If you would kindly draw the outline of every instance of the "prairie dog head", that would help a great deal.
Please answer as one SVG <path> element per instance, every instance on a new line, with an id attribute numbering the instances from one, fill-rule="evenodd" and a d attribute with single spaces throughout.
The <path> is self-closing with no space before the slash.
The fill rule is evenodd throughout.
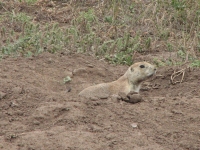
<path id="1" fill-rule="evenodd" d="M 150 77 L 154 74 L 156 73 L 156 68 L 155 66 L 150 64 L 146 62 L 137 62 L 139 63 L 135 63 L 129 67 L 127 73 L 126 71 L 126 75 L 131 83 L 140 83 Z"/>

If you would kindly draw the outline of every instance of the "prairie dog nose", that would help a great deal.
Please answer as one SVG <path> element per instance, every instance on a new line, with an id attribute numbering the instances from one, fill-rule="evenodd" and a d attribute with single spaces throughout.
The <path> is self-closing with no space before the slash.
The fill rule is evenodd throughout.
<path id="1" fill-rule="evenodd" d="M 157 67 L 155 66 L 154 66 L 154 71 L 155 75 L 157 71 Z"/>

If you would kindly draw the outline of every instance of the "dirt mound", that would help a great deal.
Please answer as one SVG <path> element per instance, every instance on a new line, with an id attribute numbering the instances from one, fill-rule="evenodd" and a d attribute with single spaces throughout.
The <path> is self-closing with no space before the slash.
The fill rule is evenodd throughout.
<path id="1" fill-rule="evenodd" d="M 0 126 L 0 149 L 5 149 L 14 150 L 18 149 L 23 150 L 31 149 L 66 150 L 92 150 L 97 149 L 101 150 L 110 149 L 163 150 L 178 149 L 200 150 L 200 132 L 199 128 L 200 124 L 200 75 L 200 70 L 186 70 L 183 82 L 172 85 L 170 80 L 174 70 L 169 68 L 164 67 L 159 69 L 157 76 L 144 83 L 141 93 L 143 97 L 144 101 L 136 104 L 132 104 L 112 99 L 96 100 L 90 100 L 78 97 L 78 93 L 86 87 L 94 84 L 116 80 L 120 76 L 127 70 L 128 66 L 117 66 L 108 64 L 103 61 L 96 60 L 93 57 L 79 54 L 70 55 L 45 53 L 36 57 L 28 58 L 9 58 L 3 59 L 0 63 L 0 115 L 1 119 Z M 72 81 L 66 81 L 66 77 Z"/>

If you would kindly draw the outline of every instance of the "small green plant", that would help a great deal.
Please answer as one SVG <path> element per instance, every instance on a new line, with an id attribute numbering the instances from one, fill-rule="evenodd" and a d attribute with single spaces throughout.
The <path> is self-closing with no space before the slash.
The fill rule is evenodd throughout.
<path id="1" fill-rule="evenodd" d="M 135 3 L 132 3 L 129 7 L 130 13 L 134 13 L 135 12 L 134 8 L 135 10 Z"/>
<path id="2" fill-rule="evenodd" d="M 148 50 L 150 48 L 151 44 L 151 38 L 150 37 L 146 39 L 148 40 L 145 41 L 145 46 Z"/>
<path id="3" fill-rule="evenodd" d="M 120 53 L 118 53 L 114 55 L 109 56 L 111 55 L 107 55 L 105 56 L 106 60 L 107 60 L 112 63 L 117 64 L 122 64 L 131 65 L 133 63 L 132 58 L 132 56 L 131 55 L 127 55 L 122 52 Z"/>
<path id="4" fill-rule="evenodd" d="M 186 55 L 184 51 L 180 49 L 177 53 L 179 57 L 183 58 L 184 60 Z"/>
<path id="5" fill-rule="evenodd" d="M 4 2 L 0 2 L 0 9 L 2 9 L 4 4 L 2 3 Z"/>
<path id="6" fill-rule="evenodd" d="M 71 81 L 71 78 L 68 76 L 66 76 L 63 80 L 64 85 L 65 84 Z"/>
<path id="7" fill-rule="evenodd" d="M 200 67 L 200 60 L 194 60 L 191 64 L 192 67 Z"/>
<path id="8" fill-rule="evenodd" d="M 80 15 L 78 19 L 80 19 L 80 20 L 84 18 L 86 20 L 89 22 L 92 22 L 96 20 L 96 15 L 95 17 L 94 10 L 92 9 L 87 10 L 89 11 L 84 12 L 80 12 Z"/>
<path id="9" fill-rule="evenodd" d="M 113 19 L 112 16 L 105 16 L 105 17 L 104 21 L 110 23 L 112 23 Z"/>
<path id="10" fill-rule="evenodd" d="M 160 67 L 161 66 L 165 66 L 165 63 L 160 60 L 156 58 L 153 59 L 154 64 L 156 64 L 156 66 Z"/>
<path id="11" fill-rule="evenodd" d="M 171 0 L 171 5 L 177 10 L 184 10 L 186 6 L 185 3 L 187 1 L 183 0 Z"/>
<path id="12" fill-rule="evenodd" d="M 10 16 L 13 21 L 18 21 L 22 23 L 29 23 L 31 19 L 31 17 L 24 13 L 19 12 L 21 13 L 15 13 L 15 11 L 13 10 L 11 15 Z"/>
<path id="13" fill-rule="evenodd" d="M 167 50 L 170 52 L 172 52 L 174 49 L 172 44 L 168 43 L 167 44 Z"/>
<path id="14" fill-rule="evenodd" d="M 168 40 L 168 38 L 170 34 L 168 30 L 165 30 L 161 29 L 160 34 L 160 38 L 163 40 Z"/>
<path id="15" fill-rule="evenodd" d="M 1 47 L 0 46 L 1 55 L 10 55 L 12 54 L 17 55 L 21 54 L 25 56 L 29 57 L 33 55 L 36 55 L 44 51 L 48 51 L 52 53 L 54 53 L 58 51 L 63 49 L 65 45 L 67 45 L 69 39 L 67 35 L 66 37 L 64 33 L 58 26 L 58 24 L 48 25 L 44 29 L 43 27 L 43 32 L 41 32 L 41 28 L 39 24 L 33 24 L 29 22 L 22 28 L 23 32 L 24 33 L 20 35 L 12 42 L 11 42 L 15 36 L 15 32 L 14 34 L 12 30 L 9 34 L 12 35 L 7 38 L 7 42 Z M 23 18 L 22 21 L 24 21 Z"/>
<path id="16" fill-rule="evenodd" d="M 26 2 L 28 5 L 33 4 L 37 2 L 37 0 L 19 0 L 19 2 Z"/>

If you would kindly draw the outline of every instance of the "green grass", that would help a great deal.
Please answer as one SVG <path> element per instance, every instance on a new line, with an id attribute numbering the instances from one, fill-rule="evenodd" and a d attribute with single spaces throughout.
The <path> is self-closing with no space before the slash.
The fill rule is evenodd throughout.
<path id="1" fill-rule="evenodd" d="M 162 58 L 155 58 L 154 62 L 156 62 L 161 65 L 182 64 L 186 60 L 190 61 L 191 66 L 199 67 L 200 45 L 200 5 L 199 1 L 189 0 L 168 0 L 164 1 L 158 0 L 147 3 L 143 1 L 138 2 L 118 0 L 107 1 L 101 2 L 97 0 L 93 3 L 89 1 L 71 2 L 61 2 L 67 4 L 66 12 L 60 15 L 58 18 L 65 18 L 68 16 L 72 16 L 67 23 L 63 23 L 51 17 L 52 21 L 35 21 L 36 16 L 33 12 L 37 11 L 41 11 L 42 7 L 40 8 L 36 0 L 20 0 L 13 3 L 10 7 L 5 1 L 0 3 L 0 26 L 1 24 L 0 33 L 0 57 L 9 56 L 24 56 L 29 57 L 33 55 L 37 55 L 45 51 L 53 53 L 60 51 L 86 53 L 100 58 L 104 58 L 112 63 L 129 65 L 133 63 L 132 56 L 135 51 L 142 54 L 154 53 L 158 50 L 161 52 L 176 52 L 178 58 L 174 60 L 168 58 L 166 62 L 162 62 Z M 56 9 L 56 13 L 65 6 L 60 4 L 60 1 L 50 1 L 56 5 L 51 5 L 43 3 L 44 7 L 46 6 L 41 15 L 48 17 Z M 25 10 L 36 10 L 31 12 L 27 11 L 18 11 L 21 9 L 9 9 L 14 6 L 19 7 L 21 4 L 28 9 Z"/>
<path id="2" fill-rule="evenodd" d="M 34 4 L 38 1 L 36 0 L 17 0 L 20 2 L 24 2 L 28 4 L 29 5 Z"/>
<path id="3" fill-rule="evenodd" d="M 200 67 L 200 60 L 194 60 L 191 64 L 192 67 Z"/>

